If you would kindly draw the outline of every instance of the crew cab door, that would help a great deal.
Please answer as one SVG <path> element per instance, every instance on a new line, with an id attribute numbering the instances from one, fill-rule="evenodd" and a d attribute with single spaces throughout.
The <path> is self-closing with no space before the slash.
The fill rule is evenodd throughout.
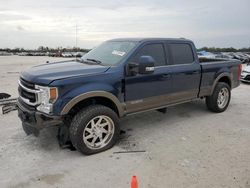
<path id="1" fill-rule="evenodd" d="M 155 61 L 155 65 L 154 72 L 150 74 L 139 74 L 131 75 L 127 74 L 125 77 L 125 95 L 126 109 L 127 113 L 145 110 L 162 106 L 168 101 L 168 96 L 170 93 L 172 88 L 172 84 L 171 73 L 167 65 L 168 57 L 166 53 L 165 46 L 163 42 L 147 42 L 138 48 L 136 52 L 132 55 L 127 64 L 128 67 L 132 63 L 138 64 L 140 56 L 151 56 Z M 131 71 L 126 66 L 127 72 Z"/>
<path id="2" fill-rule="evenodd" d="M 170 64 L 172 75 L 172 89 L 173 95 L 172 102 L 179 102 L 192 99 L 197 98 L 199 91 L 201 76 L 201 67 L 198 61 L 195 57 L 194 52 L 194 47 L 191 43 L 183 42 L 177 42 L 173 43 L 168 43 L 168 48 L 171 59 L 171 66 Z"/>

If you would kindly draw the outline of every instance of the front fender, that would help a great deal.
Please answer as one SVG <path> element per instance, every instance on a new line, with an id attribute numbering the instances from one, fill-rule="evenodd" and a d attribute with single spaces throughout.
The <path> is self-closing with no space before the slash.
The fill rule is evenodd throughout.
<path id="1" fill-rule="evenodd" d="M 123 106 L 119 99 L 120 90 L 116 89 L 110 85 L 101 83 L 97 83 L 95 84 L 91 83 L 91 84 L 84 85 L 75 89 L 72 90 L 63 95 L 60 99 L 60 103 L 61 103 L 59 108 L 60 110 L 60 115 L 66 115 L 72 108 L 74 106 L 81 101 L 89 98 L 96 97 L 104 97 L 112 101 L 116 106 L 118 110 L 119 114 L 119 116 L 123 116 L 124 112 Z"/>

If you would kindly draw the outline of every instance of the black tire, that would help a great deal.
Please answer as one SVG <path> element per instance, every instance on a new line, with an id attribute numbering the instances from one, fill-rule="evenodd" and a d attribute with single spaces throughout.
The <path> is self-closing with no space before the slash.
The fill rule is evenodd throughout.
<path id="1" fill-rule="evenodd" d="M 99 105 L 92 105 L 83 109 L 76 114 L 73 119 L 69 129 L 70 133 L 70 138 L 73 145 L 77 150 L 86 155 L 89 155 L 101 152 L 111 148 L 116 142 L 119 137 L 120 130 L 119 127 L 119 119 L 116 113 L 111 109 L 105 106 Z M 88 125 L 90 121 L 99 116 L 103 116 L 107 117 L 111 119 L 113 123 L 113 132 L 112 136 L 106 145 L 103 147 L 96 149 L 91 148 L 84 142 L 83 137 L 84 131 L 85 129 Z"/>
<path id="2" fill-rule="evenodd" d="M 231 91 L 230 87 L 227 83 L 221 82 L 219 82 L 215 87 L 215 88 L 212 95 L 207 97 L 206 98 L 206 104 L 208 109 L 213 112 L 219 113 L 224 112 L 227 108 L 230 102 L 231 96 Z M 226 102 L 225 106 L 221 107 L 219 106 L 217 101 L 219 96 L 219 93 L 223 88 L 227 90 L 229 95 L 228 98 L 227 102 Z"/>

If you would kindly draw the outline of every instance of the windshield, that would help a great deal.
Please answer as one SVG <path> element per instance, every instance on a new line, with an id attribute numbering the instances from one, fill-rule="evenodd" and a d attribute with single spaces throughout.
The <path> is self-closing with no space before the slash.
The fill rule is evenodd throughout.
<path id="1" fill-rule="evenodd" d="M 118 63 L 135 47 L 136 43 L 137 42 L 133 42 L 123 41 L 124 42 L 118 41 L 108 41 L 101 44 L 101 45 L 95 48 L 86 54 L 81 58 L 84 61 L 89 61 L 89 60 L 93 61 L 98 62 L 103 65 L 114 65 Z"/>

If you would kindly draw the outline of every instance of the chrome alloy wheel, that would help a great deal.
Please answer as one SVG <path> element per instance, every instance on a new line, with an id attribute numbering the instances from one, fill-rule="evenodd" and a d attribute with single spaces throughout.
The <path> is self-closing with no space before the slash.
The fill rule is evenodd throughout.
<path id="1" fill-rule="evenodd" d="M 107 116 L 103 115 L 101 115 L 93 118 L 89 121 L 83 132 L 83 140 L 87 147 L 91 149 L 99 149 L 104 147 L 109 143 L 112 138 L 114 134 L 114 128 L 115 128 L 113 120 Z"/>
<path id="2" fill-rule="evenodd" d="M 228 89 L 224 87 L 224 88 L 221 89 L 218 95 L 217 102 L 219 108 L 223 109 L 227 104 L 229 100 L 229 93 Z"/>

